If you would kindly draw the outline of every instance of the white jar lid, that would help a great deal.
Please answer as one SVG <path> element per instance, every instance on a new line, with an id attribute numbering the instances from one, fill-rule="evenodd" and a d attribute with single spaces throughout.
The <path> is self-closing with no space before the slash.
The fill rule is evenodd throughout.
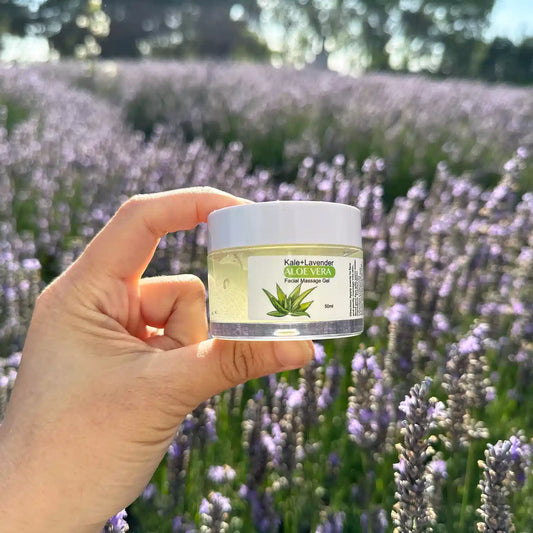
<path id="1" fill-rule="evenodd" d="M 237 247 L 285 244 L 314 244 L 362 247 L 360 210 L 349 205 L 318 201 L 274 201 L 247 204 L 219 209 L 208 215 L 208 252 L 216 250 Z"/>

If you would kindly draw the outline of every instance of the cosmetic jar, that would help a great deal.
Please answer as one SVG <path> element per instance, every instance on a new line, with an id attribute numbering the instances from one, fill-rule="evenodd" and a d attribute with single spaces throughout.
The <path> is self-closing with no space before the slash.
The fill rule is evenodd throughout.
<path id="1" fill-rule="evenodd" d="M 210 330 L 212 336 L 225 339 L 260 340 L 317 339 L 353 336 L 363 331 L 363 260 L 360 212 L 356 207 L 319 201 L 276 201 L 233 206 L 212 212 L 208 217 L 208 278 Z"/>

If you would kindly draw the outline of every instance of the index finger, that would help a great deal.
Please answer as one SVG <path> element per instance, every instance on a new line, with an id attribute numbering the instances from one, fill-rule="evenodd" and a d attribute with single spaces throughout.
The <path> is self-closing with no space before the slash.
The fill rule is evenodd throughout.
<path id="1" fill-rule="evenodd" d="M 151 259 L 161 237 L 170 232 L 191 229 L 201 222 L 205 222 L 210 212 L 222 208 L 249 202 L 225 192 L 209 187 L 195 187 L 152 194 L 136 195 L 123 204 L 112 218 L 87 247 L 80 260 L 95 267 L 94 272 L 103 271 L 117 278 L 127 280 L 140 278 Z"/>

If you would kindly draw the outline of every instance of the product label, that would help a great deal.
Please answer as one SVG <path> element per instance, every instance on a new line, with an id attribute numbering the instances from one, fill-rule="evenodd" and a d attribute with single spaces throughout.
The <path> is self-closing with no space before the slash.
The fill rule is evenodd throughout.
<path id="1" fill-rule="evenodd" d="M 363 318 L 363 260 L 359 258 L 304 255 L 300 256 L 252 256 L 248 258 L 248 320 L 303 321 L 327 321 Z"/>

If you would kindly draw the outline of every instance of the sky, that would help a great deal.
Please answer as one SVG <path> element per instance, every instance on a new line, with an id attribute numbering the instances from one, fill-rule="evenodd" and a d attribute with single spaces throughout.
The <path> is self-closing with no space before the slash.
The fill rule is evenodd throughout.
<path id="1" fill-rule="evenodd" d="M 491 39 L 497 36 L 508 37 L 518 44 L 524 37 L 533 36 L 533 0 L 497 0 L 490 18 L 490 25 L 486 33 L 486 38 Z M 23 39 L 10 37 L 4 40 L 4 46 L 0 54 L 0 60 L 9 61 L 15 60 L 32 61 L 45 61 L 49 56 L 48 43 L 43 39 Z"/>
<path id="2" fill-rule="evenodd" d="M 533 0 L 497 0 L 490 17 L 490 26 L 486 34 L 487 38 L 492 38 L 496 36 L 505 36 L 517 43 L 521 41 L 524 37 L 533 36 Z"/>

